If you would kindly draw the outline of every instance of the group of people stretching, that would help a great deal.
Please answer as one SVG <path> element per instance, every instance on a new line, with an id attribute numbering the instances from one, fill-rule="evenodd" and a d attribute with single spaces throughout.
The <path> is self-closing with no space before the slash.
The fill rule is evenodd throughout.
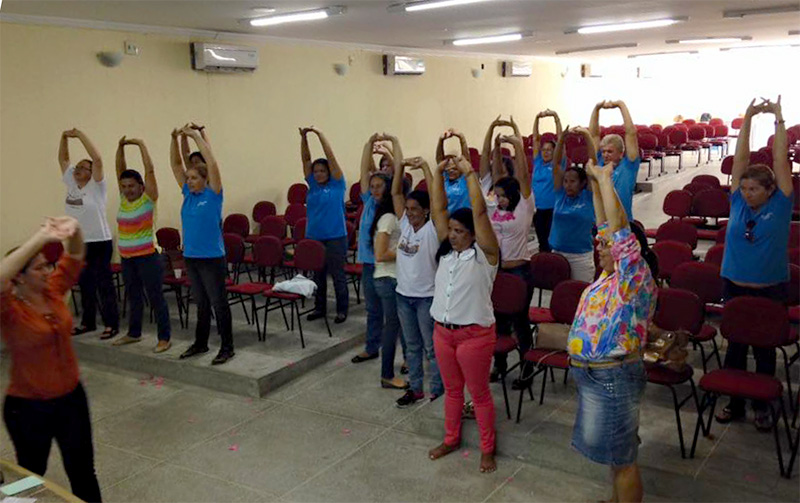
<path id="1" fill-rule="evenodd" d="M 589 128 L 563 129 L 554 111 L 539 113 L 534 124 L 533 177 L 528 168 L 524 144 L 514 120 L 494 120 L 486 133 L 478 171 L 473 170 L 465 137 L 450 129 L 439 138 L 434 169 L 422 157 L 404 157 L 397 136 L 375 133 L 364 145 L 361 166 L 362 210 L 357 241 L 368 315 L 366 349 L 352 359 L 355 364 L 381 356 L 381 386 L 406 391 L 396 402 L 402 408 L 424 399 L 425 360 L 428 364 L 430 400 L 444 395 L 445 439 L 428 453 L 434 460 L 459 449 L 465 384 L 471 395 L 480 435 L 480 471 L 495 472 L 495 411 L 489 386 L 497 331 L 512 329 L 523 353 L 533 344 L 527 316 L 496 320 L 490 296 L 498 270 L 521 277 L 527 284 L 528 305 L 532 295 L 527 234 L 533 222 L 541 250 L 552 249 L 568 258 L 574 278 L 592 283 L 583 293 L 567 343 L 579 400 L 572 445 L 589 459 L 612 466 L 614 501 L 640 501 L 643 493 L 637 464 L 639 406 L 646 379 L 640 353 L 655 306 L 654 257 L 641 230 L 630 224 L 633 191 L 639 162 L 635 127 L 623 102 L 601 102 L 595 107 Z M 110 274 L 111 236 L 105 218 L 106 189 L 101 156 L 85 134 L 75 129 L 63 132 L 58 156 L 67 190 L 65 217 L 48 218 L 34 235 L 0 261 L 0 327 L 13 364 L 3 415 L 21 466 L 43 475 L 53 437 L 59 444 L 74 494 L 86 501 L 101 501 L 94 467 L 88 404 L 70 337 L 94 330 L 97 294 L 107 339 L 118 335 L 119 321 Z M 786 158 L 786 134 L 779 102 L 750 103 L 742 130 L 733 168 L 732 205 L 722 276 L 726 279 L 726 299 L 742 294 L 778 298 L 788 279 L 787 245 L 792 193 L 791 174 Z M 234 356 L 230 316 L 225 289 L 226 268 L 221 226 L 223 194 L 220 170 L 204 127 L 190 124 L 173 131 L 169 161 L 184 198 L 181 214 L 185 261 L 199 312 L 194 342 L 180 357 L 185 358 L 207 352 L 212 308 L 223 344 L 213 363 L 222 364 Z M 137 343 L 140 339 L 144 291 L 158 319 L 157 353 L 170 349 L 169 311 L 161 293 L 162 267 L 153 243 L 153 221 L 158 192 L 153 164 L 143 141 L 121 138 L 115 162 L 120 191 L 118 246 L 131 310 L 128 332 L 117 344 Z M 309 187 L 306 237 L 324 243 L 327 267 L 318 274 L 314 317 L 325 316 L 327 274 L 332 275 L 336 296 L 336 323 L 347 319 L 348 299 L 343 267 L 347 250 L 347 230 L 344 210 L 345 180 L 327 138 L 314 127 L 300 130 L 303 173 Z M 757 113 L 775 114 L 774 171 L 765 166 L 748 166 L 750 118 Z M 585 168 L 567 166 L 563 153 L 565 135 L 580 134 L 591 154 Z M 599 138 L 598 111 L 619 107 L 627 133 Z M 63 295 L 77 282 L 81 287 L 82 319 L 75 328 Z M 537 124 L 544 116 L 556 119 L 557 141 L 541 143 Z M 394 376 L 396 340 L 401 340 L 411 382 Z M 125 146 L 139 147 L 146 177 L 126 167 Z M 744 369 L 748 348 L 730 344 L 725 365 Z M 79 138 L 90 156 L 71 166 L 68 139 Z M 755 351 L 759 372 L 775 372 L 775 352 Z M 421 171 L 428 190 L 407 190 L 404 171 Z M 64 254 L 52 265 L 41 252 L 45 244 L 66 242 Z M 732 402 L 717 419 L 726 422 L 742 417 L 744 404 Z M 319 138 L 325 157 L 312 161 L 307 139 L 312 134 Z M 460 152 L 445 155 L 445 142 L 457 138 Z M 764 255 L 771 257 L 769 269 L 748 267 Z M 590 257 L 596 246 L 599 257 L 599 278 Z M 188 139 L 194 140 L 199 150 L 190 154 Z M 510 134 L 494 134 L 501 127 L 511 128 Z M 514 386 L 528 386 L 522 378 Z"/>

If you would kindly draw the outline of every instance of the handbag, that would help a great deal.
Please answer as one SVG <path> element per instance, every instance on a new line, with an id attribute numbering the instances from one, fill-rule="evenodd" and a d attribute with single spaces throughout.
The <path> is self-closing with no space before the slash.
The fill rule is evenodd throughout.
<path id="1" fill-rule="evenodd" d="M 643 351 L 644 362 L 661 366 L 677 372 L 684 370 L 688 353 L 686 348 L 689 342 L 690 333 L 684 330 L 666 331 L 652 325 L 650 326 L 648 340 Z"/>

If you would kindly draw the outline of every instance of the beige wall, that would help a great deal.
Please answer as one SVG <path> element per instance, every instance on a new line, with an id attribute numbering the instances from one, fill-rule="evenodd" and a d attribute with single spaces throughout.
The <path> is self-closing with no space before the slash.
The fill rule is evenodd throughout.
<path id="1" fill-rule="evenodd" d="M 546 97 L 559 96 L 560 66 L 546 62 L 536 63 L 534 79 L 502 79 L 492 58 L 470 60 L 450 57 L 426 57 L 427 73 L 419 77 L 387 77 L 382 75 L 379 53 L 314 46 L 277 44 L 259 45 L 260 69 L 249 75 L 207 74 L 190 69 L 189 39 L 108 31 L 0 23 L 0 146 L 0 250 L 21 242 L 44 216 L 62 213 L 64 189 L 59 179 L 56 155 L 60 131 L 74 127 L 82 128 L 99 146 L 109 173 L 113 172 L 114 151 L 120 135 L 145 139 L 155 160 L 161 195 L 158 226 L 179 226 L 180 195 L 168 166 L 169 131 L 188 120 L 207 124 L 221 166 L 225 190 L 225 213 L 242 212 L 249 215 L 254 202 L 265 198 L 283 207 L 287 186 L 301 180 L 298 126 L 315 125 L 327 134 L 350 183 L 356 181 L 362 144 L 374 131 L 391 131 L 400 137 L 406 155 L 432 156 L 439 133 L 449 126 L 463 129 L 472 145 L 479 146 L 488 123 L 498 114 L 513 114 L 527 132 L 538 109 L 560 106 Z M 97 51 L 121 49 L 124 40 L 133 40 L 142 48 L 140 57 L 126 57 L 118 68 L 101 67 L 94 56 Z M 109 177 L 108 217 L 112 224 L 119 200 L 115 182 Z M 334 73 L 332 63 L 346 62 L 351 55 L 353 59 L 348 75 L 341 77 Z M 487 64 L 481 79 L 472 78 L 470 69 Z M 72 146 L 73 161 L 84 156 L 78 143 Z M 130 167 L 140 167 L 140 162 L 130 151 Z"/>

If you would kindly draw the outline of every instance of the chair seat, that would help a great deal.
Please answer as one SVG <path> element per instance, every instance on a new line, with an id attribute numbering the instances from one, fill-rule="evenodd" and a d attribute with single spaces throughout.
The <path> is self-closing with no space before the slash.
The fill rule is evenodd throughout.
<path id="1" fill-rule="evenodd" d="M 248 243 L 255 243 L 259 237 L 262 237 L 260 235 L 256 234 L 251 234 L 244 238 L 245 242 Z"/>
<path id="2" fill-rule="evenodd" d="M 529 310 L 529 321 L 534 324 L 547 323 L 555 323 L 556 321 L 552 314 L 551 310 L 549 308 L 535 307 L 531 307 Z"/>
<path id="3" fill-rule="evenodd" d="M 259 294 L 263 292 L 268 288 L 272 288 L 272 285 L 268 283 L 254 282 L 250 282 L 236 285 L 234 285 L 227 287 L 227 291 L 231 293 L 243 295 L 255 295 Z"/>
<path id="4" fill-rule="evenodd" d="M 654 240 L 657 234 L 657 229 L 646 229 L 645 232 L 646 237 Z"/>
<path id="5" fill-rule="evenodd" d="M 527 361 L 537 364 L 541 364 L 562 369 L 568 369 L 570 365 L 569 360 L 569 356 L 566 351 L 555 349 L 535 348 L 526 352 L 523 358 Z"/>
<path id="6" fill-rule="evenodd" d="M 707 221 L 704 217 L 686 217 L 682 219 L 682 221 L 690 224 L 696 226 L 705 225 Z"/>
<path id="7" fill-rule="evenodd" d="M 701 148 L 700 145 L 691 145 L 687 144 L 681 146 L 681 150 L 686 151 L 695 151 L 700 149 Z"/>
<path id="8" fill-rule="evenodd" d="M 787 346 L 795 344 L 800 340 L 800 330 L 796 327 L 791 327 L 788 336 L 787 340 L 781 346 Z"/>
<path id="9" fill-rule="evenodd" d="M 255 263 L 254 259 L 252 254 L 248 254 L 246 255 L 245 255 L 242 261 L 243 263 L 247 264 L 251 264 Z"/>
<path id="10" fill-rule="evenodd" d="M 697 229 L 697 235 L 698 239 L 705 240 L 715 241 L 718 233 L 718 229 Z"/>
<path id="11" fill-rule="evenodd" d="M 501 335 L 497 337 L 494 352 L 496 354 L 507 354 L 513 351 L 517 348 L 517 340 L 513 336 L 507 335 Z"/>
<path id="12" fill-rule="evenodd" d="M 800 323 L 800 306 L 790 306 L 788 309 L 789 318 L 791 323 Z"/>
<path id="13" fill-rule="evenodd" d="M 363 272 L 363 264 L 358 264 L 346 263 L 344 267 L 345 274 L 361 276 Z"/>
<path id="14" fill-rule="evenodd" d="M 122 272 L 122 267 L 120 263 L 111 263 L 110 265 L 110 269 L 113 274 L 120 273 Z"/>
<path id="15" fill-rule="evenodd" d="M 710 341 L 716 336 L 717 332 L 716 328 L 709 324 L 704 324 L 700 331 L 697 335 L 692 337 L 695 341 L 702 342 Z"/>
<path id="16" fill-rule="evenodd" d="M 292 260 L 284 260 L 283 262 L 283 266 L 287 268 L 295 268 L 295 262 L 292 258 Z"/>
<path id="17" fill-rule="evenodd" d="M 776 400 L 782 396 L 783 387 L 780 381 L 774 377 L 768 375 L 749 372 L 736 369 L 718 369 L 704 375 L 699 382 L 700 389 L 728 396 L 735 396 L 758 401 L 769 401 Z"/>
<path id="18" fill-rule="evenodd" d="M 300 300 L 303 298 L 301 295 L 287 292 L 278 292 L 273 290 L 271 286 L 264 291 L 263 290 L 263 295 L 266 297 L 294 301 Z"/>
<path id="19" fill-rule="evenodd" d="M 717 304 L 706 304 L 705 306 L 705 310 L 707 314 L 719 315 L 720 316 L 722 315 L 724 306 Z"/>
<path id="20" fill-rule="evenodd" d="M 289 246 L 294 245 L 298 242 L 295 239 L 291 238 L 284 238 L 283 241 L 282 240 L 284 246 Z"/>
<path id="21" fill-rule="evenodd" d="M 677 385 L 688 381 L 693 375 L 693 368 L 689 365 L 684 365 L 683 369 L 679 371 L 676 371 L 661 365 L 646 363 L 645 365 L 648 381 L 656 384 L 665 385 Z"/>

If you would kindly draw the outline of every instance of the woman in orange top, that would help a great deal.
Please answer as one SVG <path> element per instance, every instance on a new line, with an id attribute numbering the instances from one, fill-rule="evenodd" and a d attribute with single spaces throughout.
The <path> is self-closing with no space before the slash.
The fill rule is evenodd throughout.
<path id="1" fill-rule="evenodd" d="M 85 255 L 84 241 L 77 220 L 71 217 L 47 218 L 43 226 L 24 244 L 6 256 L 0 263 L 0 330 L 11 359 L 10 381 L 3 409 L 4 420 L 15 449 L 19 465 L 39 475 L 44 475 L 53 438 L 58 443 L 73 493 L 85 502 L 100 502 L 101 496 L 94 468 L 91 425 L 86 395 L 80 382 L 77 359 L 71 344 L 72 317 L 64 300 L 65 295 L 78 280 Z M 54 267 L 48 263 L 41 252 L 44 244 L 66 240 L 66 252 Z"/>

